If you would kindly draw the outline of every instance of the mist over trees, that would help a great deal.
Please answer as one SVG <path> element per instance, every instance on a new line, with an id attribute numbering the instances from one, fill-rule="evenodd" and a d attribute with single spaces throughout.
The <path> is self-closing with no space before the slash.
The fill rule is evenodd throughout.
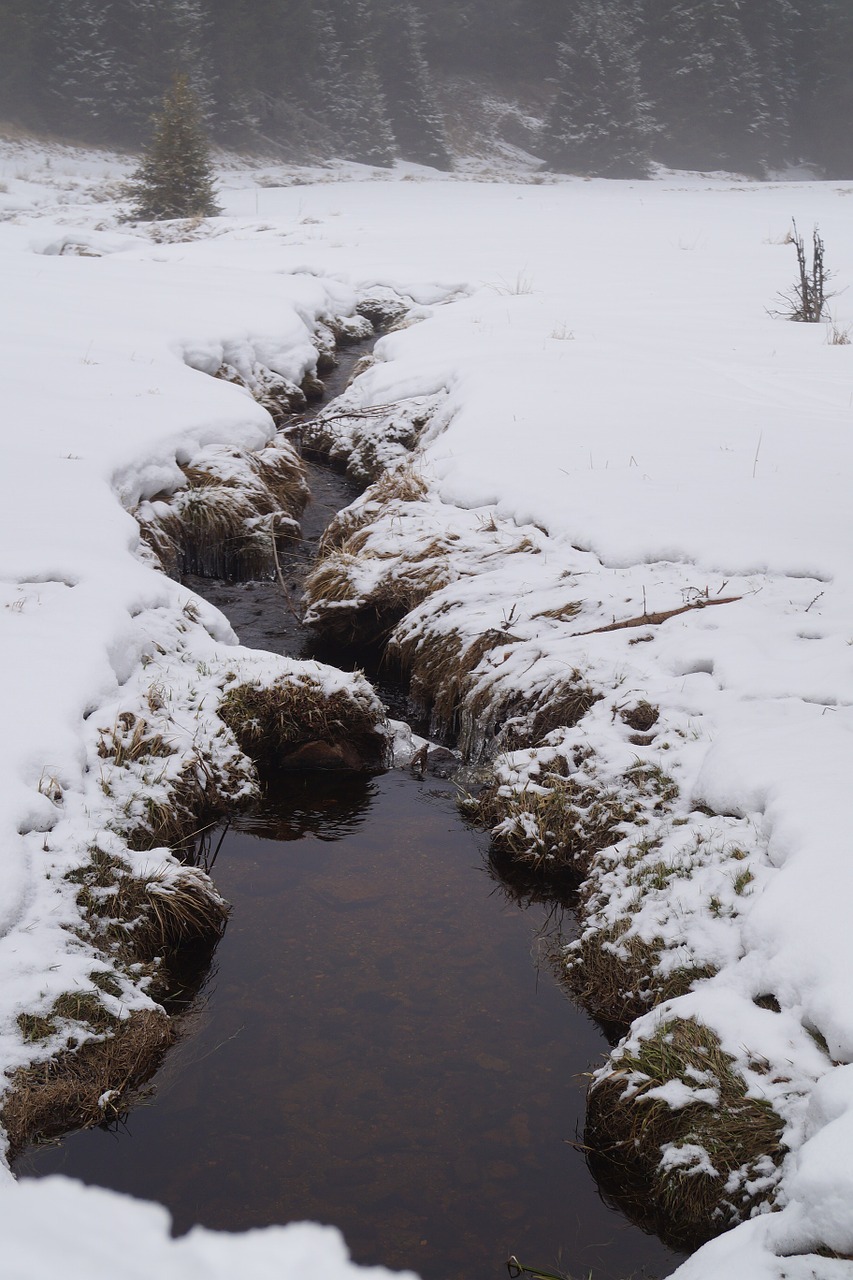
<path id="1" fill-rule="evenodd" d="M 396 156 L 446 169 L 451 160 L 439 103 L 447 77 L 470 79 L 469 94 L 537 88 L 546 118 L 534 152 L 556 170 L 607 175 L 643 174 L 650 160 L 695 168 L 731 168 L 758 175 L 799 159 L 822 167 L 829 176 L 853 177 L 853 5 L 850 0 L 536 0 L 332 0 L 0 0 L 0 118 L 76 140 L 138 146 L 149 137 L 152 119 L 175 75 L 184 75 L 200 102 L 211 137 L 233 145 L 272 145 L 293 152 L 389 165 Z"/>

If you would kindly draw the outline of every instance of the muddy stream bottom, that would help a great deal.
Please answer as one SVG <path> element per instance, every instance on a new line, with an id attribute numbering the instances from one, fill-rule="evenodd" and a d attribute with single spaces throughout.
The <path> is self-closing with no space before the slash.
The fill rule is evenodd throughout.
<path id="1" fill-rule="evenodd" d="M 235 909 L 181 1040 L 154 1080 L 154 1093 L 118 1127 L 91 1130 L 25 1153 L 16 1164 L 17 1175 L 65 1174 L 167 1204 L 179 1234 L 196 1223 L 231 1231 L 307 1218 L 341 1227 L 356 1261 L 413 1268 L 427 1280 L 480 1280 L 505 1275 L 505 1258 L 515 1253 L 524 1264 L 600 1280 L 668 1274 L 678 1259 L 604 1205 L 573 1141 L 583 1125 L 584 1072 L 606 1049 L 600 1032 L 561 993 L 539 952 L 556 926 L 553 906 L 519 904 L 489 872 L 485 838 L 459 821 L 450 784 L 392 773 L 370 779 L 327 775 L 289 779 L 285 807 L 242 819 L 225 833 L 212 874 Z"/>

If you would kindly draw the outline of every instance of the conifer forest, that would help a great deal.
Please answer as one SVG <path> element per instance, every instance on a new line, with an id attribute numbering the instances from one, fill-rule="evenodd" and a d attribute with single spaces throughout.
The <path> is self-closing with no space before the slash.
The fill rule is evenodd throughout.
<path id="1" fill-rule="evenodd" d="M 325 0 L 0 0 L 0 112 L 6 120 L 73 140 L 136 146 L 147 137 L 164 92 L 176 75 L 186 75 L 201 103 L 213 139 L 229 146 L 277 147 L 290 156 L 337 156 L 384 167 L 398 156 L 441 169 L 451 165 L 440 89 L 450 80 L 466 83 L 469 96 L 524 88 L 540 97 L 542 125 L 521 142 L 555 171 L 641 177 L 652 160 L 676 167 L 731 169 L 758 176 L 800 161 L 829 177 L 853 177 L 853 7 L 848 0 L 536 0 Z"/>

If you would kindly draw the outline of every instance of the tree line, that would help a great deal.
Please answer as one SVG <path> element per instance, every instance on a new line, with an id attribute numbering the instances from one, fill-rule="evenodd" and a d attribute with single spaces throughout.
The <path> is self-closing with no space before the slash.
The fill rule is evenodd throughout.
<path id="1" fill-rule="evenodd" d="M 550 108 L 534 149 L 554 170 L 619 176 L 644 174 L 652 158 L 675 166 L 734 169 L 759 174 L 800 158 L 821 166 L 829 175 L 853 177 L 853 5 L 850 0 L 535 0 L 297 0 L 0 0 L 0 117 L 77 140 L 137 145 L 146 137 L 165 91 L 176 75 L 185 75 L 198 98 L 213 138 L 235 146 L 256 141 L 386 166 L 396 155 L 440 168 L 449 168 L 450 158 L 435 93 L 436 75 L 471 75 L 473 93 L 481 74 L 508 88 L 523 81 L 548 85 Z"/>

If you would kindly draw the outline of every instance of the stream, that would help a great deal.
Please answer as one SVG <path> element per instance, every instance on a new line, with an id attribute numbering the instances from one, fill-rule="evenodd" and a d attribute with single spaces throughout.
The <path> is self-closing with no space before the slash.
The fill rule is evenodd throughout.
<path id="1" fill-rule="evenodd" d="M 453 783 L 392 771 L 380 775 L 288 774 L 279 793 L 212 835 L 201 856 L 234 909 L 223 939 L 181 1022 L 181 1036 L 151 1084 L 149 1097 L 120 1123 L 70 1135 L 58 1144 L 30 1148 L 14 1164 L 19 1177 L 61 1173 L 166 1204 L 178 1235 L 196 1224 L 233 1231 L 306 1218 L 339 1226 L 357 1262 L 411 1268 L 427 1280 L 487 1280 L 505 1275 L 506 1258 L 515 1254 L 523 1265 L 595 1280 L 667 1276 L 680 1259 L 602 1200 L 580 1149 L 587 1073 L 608 1050 L 603 1033 L 563 994 L 548 965 L 548 945 L 573 926 L 562 902 L 507 883 L 489 859 L 488 837 L 466 825 L 457 812 Z M 229 583 L 191 578 L 187 584 L 225 611 L 244 644 L 300 656 L 309 642 L 276 582 Z M 283 566 L 295 600 L 323 527 L 356 492 L 343 476 L 310 463 L 311 502 L 304 518 L 305 542 Z M 335 395 L 359 353 L 346 352 L 328 394 Z"/>

